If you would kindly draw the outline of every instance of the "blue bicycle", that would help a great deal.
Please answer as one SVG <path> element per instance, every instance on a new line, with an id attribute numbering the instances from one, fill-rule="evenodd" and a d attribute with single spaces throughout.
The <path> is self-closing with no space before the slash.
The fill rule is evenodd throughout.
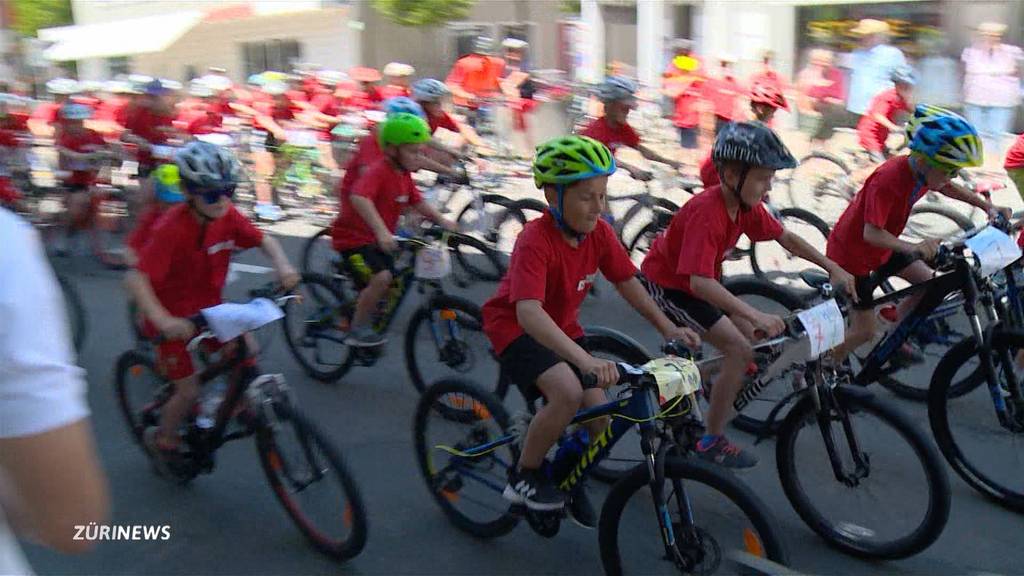
<path id="1" fill-rule="evenodd" d="M 615 401 L 577 413 L 568 432 L 559 440 L 556 456 L 546 461 L 545 471 L 570 498 L 619 440 L 634 427 L 638 427 L 643 460 L 613 486 L 603 506 L 598 527 L 602 563 L 606 574 L 676 572 L 689 574 L 736 573 L 732 552 L 741 551 L 785 565 L 788 557 L 771 513 L 749 487 L 730 473 L 690 456 L 692 446 L 703 430 L 696 393 L 700 390 L 700 377 L 692 360 L 669 356 L 638 367 L 620 362 L 622 393 Z M 507 534 L 524 518 L 535 532 L 549 538 L 557 535 L 565 512 L 537 512 L 507 502 L 501 497 L 509 469 L 516 464 L 528 421 L 519 416 L 513 425 L 499 398 L 464 379 L 446 378 L 431 386 L 422 396 L 415 416 L 414 437 L 419 467 L 436 502 L 457 527 L 477 537 L 490 538 Z M 580 424 L 603 418 L 611 420 L 602 433 L 588 443 Z"/>

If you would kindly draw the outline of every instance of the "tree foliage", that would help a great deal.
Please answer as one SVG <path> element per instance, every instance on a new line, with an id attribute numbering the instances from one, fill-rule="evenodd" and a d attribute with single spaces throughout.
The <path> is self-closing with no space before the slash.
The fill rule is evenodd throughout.
<path id="1" fill-rule="evenodd" d="M 442 24 L 450 21 L 464 19 L 469 13 L 476 0 L 373 0 L 372 4 L 375 9 L 393 21 L 404 26 L 428 26 Z"/>
<path id="2" fill-rule="evenodd" d="M 571 14 L 581 14 L 581 0 L 560 0 L 559 4 L 559 8 L 561 12 Z"/>
<path id="3" fill-rule="evenodd" d="M 70 0 L 1 0 L 5 2 L 11 2 L 10 11 L 14 20 L 12 28 L 24 36 L 35 36 L 39 29 L 73 24 L 73 18 Z"/>

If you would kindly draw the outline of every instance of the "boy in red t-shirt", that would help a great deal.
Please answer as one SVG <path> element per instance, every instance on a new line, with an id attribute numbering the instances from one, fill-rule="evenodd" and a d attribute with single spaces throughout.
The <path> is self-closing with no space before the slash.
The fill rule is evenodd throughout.
<path id="1" fill-rule="evenodd" d="M 1009 217 L 1011 210 L 994 206 L 982 197 L 951 182 L 960 169 L 982 165 L 982 143 L 975 128 L 963 118 L 953 112 L 934 106 L 918 105 L 909 124 L 911 154 L 892 157 L 874 170 L 837 222 L 828 239 L 827 255 L 855 277 L 859 302 L 850 316 L 850 324 L 843 343 L 832 352 L 836 363 L 841 362 L 852 351 L 872 339 L 876 331 L 873 292 L 888 276 L 897 275 L 912 283 L 920 283 L 932 277 L 933 272 L 922 260 L 931 260 L 936 255 L 941 239 L 928 237 L 917 243 L 911 243 L 900 239 L 914 204 L 930 190 L 982 209 L 991 215 L 1001 212 Z M 901 319 L 915 306 L 921 297 L 920 293 L 900 302 L 898 314 Z M 903 357 L 917 355 L 905 349 Z"/>
<path id="2" fill-rule="evenodd" d="M 89 205 L 89 193 L 96 179 L 101 160 L 108 155 L 107 145 L 101 134 L 84 126 L 84 122 L 91 117 L 92 112 L 87 106 L 80 104 L 66 104 L 61 110 L 63 123 L 55 142 L 59 157 L 59 166 L 64 173 L 63 184 L 67 192 L 67 227 L 69 233 L 83 220 L 87 213 Z"/>
<path id="3" fill-rule="evenodd" d="M 125 240 L 128 251 L 126 262 L 130 265 L 134 265 L 137 259 L 137 254 L 148 241 L 159 218 L 172 207 L 185 201 L 185 198 L 181 191 L 179 170 L 176 164 L 163 164 L 153 171 L 155 202 L 144 212 L 139 216 L 135 227 Z"/>
<path id="4" fill-rule="evenodd" d="M 389 116 L 378 128 L 378 138 L 384 158 L 374 164 L 359 178 L 351 192 L 342 196 L 342 207 L 332 229 L 333 248 L 341 254 L 356 283 L 365 284 L 358 297 L 346 344 L 355 347 L 379 347 L 386 339 L 374 330 L 370 323 L 373 311 L 386 293 L 392 281 L 393 255 L 398 247 L 393 235 L 402 212 L 407 208 L 413 208 L 424 216 L 450 230 L 456 230 L 456 224 L 442 217 L 435 208 L 424 202 L 410 174 L 420 168 L 423 144 L 430 140 L 429 128 L 423 119 L 413 114 L 399 113 Z"/>
<path id="5" fill-rule="evenodd" d="M 674 170 L 679 170 L 683 167 L 682 163 L 665 157 L 641 143 L 640 135 L 628 124 L 628 115 L 636 105 L 636 85 L 632 80 L 621 76 L 611 76 L 605 80 L 598 90 L 598 96 L 604 105 L 604 115 L 596 119 L 579 134 L 598 140 L 614 153 L 621 146 L 637 149 L 645 159 L 671 166 Z M 649 171 L 618 161 L 618 166 L 624 168 L 633 178 L 643 181 L 652 180 L 653 174 Z"/>
<path id="6" fill-rule="evenodd" d="M 720 282 L 722 261 L 743 233 L 753 242 L 775 240 L 790 252 L 827 270 L 836 288 L 852 293 L 853 278 L 797 235 L 786 230 L 768 211 L 762 203 L 776 170 L 794 168 L 797 162 L 772 130 L 757 121 L 725 125 L 716 139 L 713 158 L 722 177 L 722 184 L 705 190 L 683 205 L 673 218 L 667 230 L 655 240 L 642 265 L 643 283 L 668 317 L 678 324 L 688 326 L 702 333 L 703 338 L 723 354 L 720 371 L 712 387 L 711 404 L 706 417 L 706 434 L 697 442 L 696 453 L 702 458 L 729 468 L 753 467 L 758 459 L 725 439 L 724 428 L 731 416 L 732 407 L 753 357 L 751 342 L 757 338 L 778 336 L 785 328 L 782 318 L 760 311 L 729 293 Z"/>
<path id="7" fill-rule="evenodd" d="M 881 92 L 872 99 L 868 111 L 860 119 L 857 126 L 858 141 L 860 146 L 867 151 L 873 162 L 878 163 L 884 162 L 891 155 L 885 143 L 891 131 L 899 131 L 899 126 L 895 123 L 899 115 L 913 111 L 910 100 L 915 80 L 913 71 L 906 65 L 892 71 L 891 78 L 894 83 L 894 88 Z"/>
<path id="8" fill-rule="evenodd" d="M 458 122 L 443 109 L 443 102 L 450 96 L 451 92 L 446 84 L 433 78 L 426 78 L 416 81 L 411 88 L 411 96 L 423 109 L 432 134 L 439 129 L 444 129 L 460 135 L 468 144 L 476 148 L 483 156 L 491 152 L 474 129 L 467 124 Z M 438 151 L 449 156 L 448 161 L 453 160 L 463 156 L 457 152 L 446 147 L 436 140 L 432 140 L 430 146 Z M 435 159 L 442 163 L 446 161 L 445 156 L 436 156 Z"/>
<path id="9" fill-rule="evenodd" d="M 587 137 L 566 135 L 538 146 L 534 166 L 535 185 L 543 188 L 550 212 L 524 226 L 512 253 L 509 268 L 495 295 L 482 307 L 484 329 L 500 361 L 502 373 L 517 385 L 530 404 L 543 395 L 547 402 L 530 423 L 517 467 L 510 469 L 504 498 L 534 510 L 556 510 L 564 507 L 564 496 L 539 470 L 545 456 L 579 409 L 607 402 L 604 390 L 618 381 L 619 371 L 613 362 L 591 356 L 581 345 L 584 332 L 578 321 L 579 308 L 599 270 L 633 308 L 640 312 L 667 340 L 679 339 L 690 347 L 699 345 L 699 337 L 689 329 L 676 327 L 657 307 L 636 278 L 636 270 L 609 224 L 602 220 L 608 176 L 616 170 L 615 159 L 602 143 Z M 581 525 L 593 527 L 596 518 L 583 489 L 579 486 L 571 496 L 570 512 Z M 607 427 L 607 422 L 593 421 L 588 426 L 594 439 Z M 597 389 L 583 389 L 582 381 L 588 373 L 597 376 Z"/>
<path id="10" fill-rule="evenodd" d="M 673 125 L 678 129 L 680 145 L 684 151 L 683 163 L 691 165 L 697 160 L 694 155 L 698 146 L 700 111 L 700 101 L 703 84 L 706 79 L 704 71 L 701 69 L 702 63 L 693 53 L 692 43 L 688 40 L 678 39 L 675 48 L 676 55 L 663 75 L 663 93 L 674 101 Z"/>
<path id="11" fill-rule="evenodd" d="M 757 84 L 752 87 L 750 95 L 750 110 L 755 120 L 764 124 L 770 128 L 775 114 L 780 108 L 788 110 L 788 105 L 784 96 L 774 84 Z M 704 188 L 719 185 L 720 181 L 710 151 L 699 167 L 699 174 Z"/>
<path id="12" fill-rule="evenodd" d="M 197 330 L 188 318 L 209 307 L 219 304 L 233 250 L 259 246 L 271 260 L 283 287 L 288 290 L 299 282 L 300 277 L 290 264 L 279 243 L 256 228 L 234 208 L 230 201 L 237 183 L 239 169 L 235 158 L 228 150 L 209 143 L 194 141 L 178 152 L 176 160 L 187 201 L 168 210 L 157 222 L 148 240 L 139 250 L 137 267 L 126 275 L 125 284 L 130 296 L 148 321 L 147 332 L 160 332 L 165 339 L 157 348 L 159 371 L 173 383 L 173 395 L 160 410 L 160 426 L 145 430 L 145 445 L 162 471 L 175 465 L 180 445 L 179 426 L 198 398 L 200 389 L 186 344 Z"/>
<path id="13" fill-rule="evenodd" d="M 1004 164 L 1004 168 L 1007 172 L 1010 179 L 1014 184 L 1023 200 L 1024 198 L 1024 134 L 1018 136 L 1007 152 Z M 1024 233 L 1020 237 L 1024 240 Z"/>

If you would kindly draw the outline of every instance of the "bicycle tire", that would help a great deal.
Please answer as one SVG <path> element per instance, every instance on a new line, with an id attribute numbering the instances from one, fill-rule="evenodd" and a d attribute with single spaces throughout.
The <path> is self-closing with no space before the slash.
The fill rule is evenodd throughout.
<path id="1" fill-rule="evenodd" d="M 322 368 L 303 356 L 301 348 L 309 348 L 308 344 L 301 340 L 309 337 L 302 334 L 292 334 L 290 318 L 296 318 L 301 301 L 318 300 L 322 298 L 331 298 L 330 302 L 321 301 L 316 303 L 323 309 L 322 313 L 326 319 L 329 312 L 332 323 L 338 312 L 349 300 L 334 281 L 318 274 L 303 273 L 300 284 L 294 289 L 298 294 L 303 286 L 310 287 L 316 295 L 312 298 L 292 299 L 285 303 L 284 309 L 285 317 L 281 324 L 287 345 L 293 356 L 307 374 L 320 381 L 330 383 L 338 381 L 353 366 L 355 357 L 351 350 L 346 351 L 344 360 L 332 368 Z M 332 342 L 332 345 L 345 346 L 339 342 Z M 303 325 L 309 323 L 304 319 Z"/>
<path id="2" fill-rule="evenodd" d="M 497 206 L 498 210 L 494 213 L 499 215 L 504 213 L 513 202 L 510 198 L 500 194 L 482 194 L 480 197 L 485 213 L 489 213 L 487 204 Z M 473 225 L 469 224 L 469 218 L 476 210 L 475 202 L 472 199 L 468 204 L 461 209 L 456 218 L 456 222 L 461 230 L 471 231 L 476 232 Z"/>
<path id="3" fill-rule="evenodd" d="M 365 546 L 367 535 L 367 515 L 359 489 L 337 449 L 315 425 L 301 413 L 283 402 L 275 402 L 273 408 L 279 422 L 290 422 L 300 440 L 306 459 L 310 458 L 313 449 L 309 442 L 318 446 L 326 462 L 316 462 L 311 465 L 318 473 L 332 470 L 345 495 L 345 505 L 341 508 L 340 521 L 349 527 L 350 534 L 346 537 L 333 540 L 321 533 L 290 497 L 286 483 L 281 477 L 281 473 L 289 468 L 282 464 L 282 456 L 277 448 L 275 440 L 275 428 L 267 424 L 257 427 L 256 444 L 263 471 L 276 497 L 295 524 L 311 544 L 322 553 L 336 560 L 348 560 L 359 554 Z"/>
<path id="4" fill-rule="evenodd" d="M 876 559 L 899 559 L 909 557 L 926 549 L 938 539 L 946 525 L 949 516 L 951 496 L 949 481 L 937 451 L 927 437 L 907 416 L 891 405 L 864 391 L 839 387 L 834 390 L 833 398 L 847 411 L 868 413 L 889 425 L 909 444 L 911 450 L 901 450 L 904 461 L 914 454 L 924 470 L 928 493 L 928 506 L 921 523 L 907 535 L 876 544 L 865 543 L 849 528 L 844 529 L 828 521 L 815 506 L 803 487 L 796 469 L 796 439 L 806 424 L 819 431 L 817 413 L 813 400 L 809 395 L 801 399 L 783 422 L 777 437 L 776 460 L 779 477 L 785 493 L 791 504 L 805 524 L 835 548 L 856 557 Z M 839 482 L 829 471 L 827 478 Z M 865 435 L 861 434 L 858 440 L 863 441 Z"/>
<path id="5" fill-rule="evenodd" d="M 627 252 L 633 262 L 639 266 L 647 254 L 653 241 L 663 230 L 667 228 L 668 222 L 663 222 L 656 212 L 651 221 L 644 225 L 631 241 L 627 248 Z"/>
<path id="6" fill-rule="evenodd" d="M 638 200 L 630 207 L 619 221 L 614 226 L 620 242 L 625 248 L 632 244 L 634 238 L 626 239 L 625 234 L 630 225 L 645 208 L 652 208 L 656 211 L 660 210 L 673 215 L 679 210 L 679 205 L 667 199 L 659 197 L 652 197 L 653 206 L 649 206 L 643 202 Z"/>
<path id="7" fill-rule="evenodd" d="M 88 320 L 83 301 L 75 288 L 68 278 L 60 274 L 55 274 L 56 278 L 62 293 L 74 348 L 76 353 L 80 353 L 84 345 L 88 331 Z"/>
<path id="8" fill-rule="evenodd" d="M 810 211 L 799 208 L 790 207 L 779 210 L 780 220 L 798 220 L 815 229 L 827 241 L 831 231 L 829 225 L 822 219 Z M 751 267 L 755 276 L 759 278 L 765 278 L 766 270 L 758 259 L 758 246 L 763 243 L 752 241 L 749 254 Z M 763 257 L 764 250 L 763 247 L 760 251 Z M 824 254 L 824 245 L 821 251 Z"/>
<path id="9" fill-rule="evenodd" d="M 700 484 L 722 495 L 742 512 L 755 531 L 764 555 L 773 562 L 784 565 L 788 563 L 788 554 L 782 538 L 774 527 L 778 525 L 769 508 L 759 499 L 754 491 L 734 475 L 711 465 L 685 458 L 667 457 L 665 461 L 665 479 L 676 479 Z M 601 558 L 605 573 L 611 575 L 629 574 L 629 568 L 622 565 L 619 538 L 622 515 L 631 497 L 637 494 L 650 499 L 649 491 L 644 490 L 649 484 L 648 472 L 645 467 L 638 466 L 627 476 L 614 485 L 601 510 L 598 531 Z M 692 506 L 699 508 L 700 502 L 690 498 Z M 656 532 L 647 531 L 648 537 L 653 537 Z M 635 533 L 627 532 L 627 537 L 635 537 Z M 744 538 L 750 528 L 744 527 Z"/>
<path id="10" fill-rule="evenodd" d="M 453 313 L 461 331 L 470 330 L 478 333 L 478 337 L 487 343 L 487 349 L 491 350 L 482 330 L 483 324 L 482 313 L 479 306 L 470 300 L 453 295 L 439 294 L 418 308 L 408 322 L 404 338 L 404 352 L 407 372 L 411 383 L 418 392 L 422 394 L 430 383 L 425 376 L 425 372 L 421 366 L 421 362 L 431 365 L 444 365 L 455 370 L 459 374 L 466 374 L 479 362 L 491 364 L 495 362 L 493 355 L 486 358 L 474 358 L 471 351 L 463 341 L 460 346 L 439 353 L 437 358 L 418 358 L 416 350 L 417 335 L 422 325 L 430 322 L 435 314 Z M 451 365 L 457 361 L 458 369 Z"/>
<path id="11" fill-rule="evenodd" d="M 316 269 L 314 262 L 314 254 L 318 249 L 322 249 L 325 244 L 334 253 L 331 243 L 331 228 L 327 227 L 319 231 L 305 242 L 302 250 L 300 271 L 303 273 L 311 273 L 329 276 L 335 272 L 334 268 L 326 269 Z"/>
<path id="12" fill-rule="evenodd" d="M 793 188 L 794 182 L 799 182 L 805 179 L 801 177 L 799 173 L 800 167 L 808 165 L 813 160 L 820 160 L 832 164 L 840 171 L 843 176 L 848 177 L 852 174 L 852 170 L 846 162 L 836 155 L 825 151 L 814 151 L 809 154 L 801 158 L 797 168 L 792 170 L 787 181 L 787 192 L 790 206 L 799 206 L 808 199 L 795 198 Z M 822 200 L 820 187 L 816 186 L 812 189 L 813 197 L 813 201 L 819 204 Z M 849 200 L 853 196 L 843 193 L 842 196 Z"/>
<path id="13" fill-rule="evenodd" d="M 454 250 L 456 260 L 460 266 L 476 279 L 488 282 L 496 282 L 502 280 L 508 268 L 505 263 L 495 250 L 482 240 L 473 236 L 463 234 L 449 235 L 448 246 Z M 482 258 L 487 263 L 486 267 L 478 265 L 474 260 L 478 261 Z M 467 247 L 473 251 L 466 251 Z"/>
<path id="14" fill-rule="evenodd" d="M 508 238 L 504 236 L 512 236 L 517 237 L 522 228 L 532 219 L 527 216 L 528 213 L 537 213 L 542 214 L 547 211 L 547 205 L 540 201 L 530 198 L 513 201 L 494 223 L 495 236 L 493 243 L 498 251 L 504 253 L 511 253 L 516 238 Z M 506 225 L 512 225 L 519 226 L 515 234 L 503 234 Z"/>
<path id="15" fill-rule="evenodd" d="M 752 295 L 774 302 L 787 311 L 793 312 L 807 307 L 808 303 L 807 299 L 811 294 L 802 295 L 781 287 L 766 280 L 750 278 L 735 278 L 724 280 L 723 285 L 731 294 L 737 297 Z M 768 434 L 776 432 L 780 424 L 780 420 L 776 420 L 774 426 L 769 430 L 768 420 L 751 415 L 749 411 L 738 412 L 732 422 L 733 426 L 742 431 L 756 435 Z"/>
<path id="16" fill-rule="evenodd" d="M 467 516 L 456 508 L 456 503 L 462 499 L 457 496 L 464 486 L 448 478 L 442 485 L 440 474 L 445 470 L 435 472 L 433 455 L 437 453 L 434 446 L 428 446 L 426 437 L 428 422 L 432 408 L 440 407 L 439 412 L 444 419 L 462 423 L 482 420 L 489 416 L 495 420 L 502 433 L 508 433 L 509 417 L 500 400 L 490 393 L 461 378 L 445 378 L 431 385 L 423 394 L 418 402 L 414 420 L 413 440 L 420 472 L 432 496 L 445 514 L 457 528 L 478 538 L 495 538 L 511 532 L 520 520 L 507 510 L 509 504 L 502 499 L 499 508 L 507 509 L 491 520 L 478 520 Z M 453 409 L 446 402 L 457 398 L 462 402 L 468 400 L 472 408 L 462 409 L 460 405 Z M 508 465 L 515 465 L 519 455 L 518 446 L 514 443 L 508 445 L 513 459 Z M 495 495 L 501 500 L 501 493 L 496 491 Z M 449 399 L 450 394 L 461 395 Z"/>
<path id="17" fill-rule="evenodd" d="M 950 408 L 950 401 L 959 398 L 951 393 L 951 383 L 956 374 L 957 369 L 978 353 L 977 341 L 972 337 L 962 341 L 950 349 L 937 366 L 932 378 L 929 392 L 928 415 L 931 429 L 941 452 L 951 467 L 968 485 L 1005 508 L 1018 512 L 1024 512 L 1024 491 L 1011 489 L 994 479 L 969 460 L 965 450 L 959 445 L 953 432 L 954 426 L 950 424 L 950 414 L 956 411 Z M 1017 350 L 1024 348 L 1024 331 L 997 329 L 991 337 L 997 372 L 999 368 L 997 349 L 1002 348 Z M 994 417 L 988 409 L 988 417 Z"/>
<path id="18" fill-rule="evenodd" d="M 143 443 L 143 434 L 146 427 L 159 424 L 155 412 L 148 415 L 143 415 L 142 406 L 135 406 L 130 398 L 128 376 L 132 375 L 136 376 L 145 371 L 152 373 L 162 384 L 170 385 L 160 374 L 156 367 L 155 362 L 151 356 L 132 350 L 120 355 L 115 365 L 115 384 L 114 389 L 120 411 L 128 427 L 134 442 L 141 448 L 148 458 L 149 454 Z M 158 399 L 156 406 L 163 405 Z M 148 398 L 146 402 L 152 402 Z"/>

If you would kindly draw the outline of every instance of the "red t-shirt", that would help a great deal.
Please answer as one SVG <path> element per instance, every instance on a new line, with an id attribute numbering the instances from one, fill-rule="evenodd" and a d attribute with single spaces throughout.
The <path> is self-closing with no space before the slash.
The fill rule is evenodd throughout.
<path id="1" fill-rule="evenodd" d="M 726 253 L 735 247 L 740 236 L 744 234 L 753 242 L 779 239 L 784 230 L 781 225 L 767 210 L 763 204 L 759 204 L 748 212 L 738 211 L 735 220 L 730 219 L 720 186 L 716 186 L 705 190 L 684 204 L 673 218 L 667 230 L 657 237 L 642 264 L 642 272 L 653 282 L 664 287 L 691 293 L 690 275 L 719 279 L 721 275 L 721 267 Z"/>
<path id="2" fill-rule="evenodd" d="M 830 67 L 825 71 L 823 75 L 826 80 L 830 82 L 829 84 L 820 86 L 812 86 L 807 88 L 806 93 L 808 97 L 814 100 L 819 100 L 827 98 L 834 98 L 840 100 L 844 100 L 846 95 L 845 84 L 845 78 L 841 70 L 835 67 Z"/>
<path id="3" fill-rule="evenodd" d="M 712 159 L 710 152 L 700 164 L 699 171 L 699 175 L 705 189 L 720 185 L 720 178 Z"/>
<path id="4" fill-rule="evenodd" d="M 745 94 L 745 90 L 737 80 L 731 76 L 721 78 L 709 78 L 702 84 L 701 97 L 712 104 L 714 114 L 718 117 L 730 121 L 741 119 L 742 115 L 737 108 L 739 97 Z"/>
<path id="5" fill-rule="evenodd" d="M 738 120 L 742 115 L 738 110 L 739 97 L 746 93 L 736 79 L 730 76 L 723 78 L 710 78 L 701 86 L 700 97 L 709 101 L 717 117 L 727 120 Z"/>
<path id="6" fill-rule="evenodd" d="M 126 98 L 120 97 L 110 97 L 101 103 L 94 116 L 99 120 L 113 122 L 123 127 L 127 121 L 127 114 L 130 101 Z"/>
<path id="7" fill-rule="evenodd" d="M 877 168 L 868 178 L 861 189 L 845 210 L 829 236 L 826 255 L 854 276 L 863 276 L 876 269 L 890 258 L 891 251 L 866 243 L 863 232 L 866 223 L 883 229 L 898 237 L 904 229 L 914 204 L 925 195 L 928 187 L 914 176 L 909 163 L 909 155 L 892 157 Z"/>
<path id="8" fill-rule="evenodd" d="M 135 227 L 129 235 L 126 241 L 127 245 L 137 254 L 150 238 L 155 225 L 161 216 L 167 212 L 168 208 L 163 204 L 158 202 L 154 204 L 139 216 Z"/>
<path id="9" fill-rule="evenodd" d="M 62 104 L 55 102 L 45 102 L 38 105 L 32 113 L 31 115 L 31 119 L 45 122 L 50 125 L 57 123 L 60 117 L 59 111 L 62 106 Z"/>
<path id="10" fill-rule="evenodd" d="M 147 108 L 141 107 L 133 107 L 128 110 L 125 126 L 126 130 L 130 131 L 135 135 L 141 137 L 151 144 L 162 145 L 168 141 L 173 131 L 174 117 L 171 113 L 167 114 L 157 113 Z M 155 161 L 148 150 L 140 151 L 137 158 L 140 165 L 151 165 Z"/>
<path id="11" fill-rule="evenodd" d="M 318 112 L 325 115 L 335 117 L 341 115 L 341 104 L 340 99 L 335 96 L 333 92 L 325 91 L 314 95 L 311 101 L 312 106 L 314 106 Z M 334 125 L 331 125 L 317 130 L 319 139 L 323 141 L 329 141 L 331 138 L 330 132 Z"/>
<path id="12" fill-rule="evenodd" d="M 0 147 L 16 148 L 20 146 L 18 139 L 18 134 L 16 131 L 9 129 L 0 129 Z"/>
<path id="13" fill-rule="evenodd" d="M 684 90 L 675 97 L 674 106 L 673 125 L 679 128 L 691 128 L 696 127 L 699 123 L 699 105 L 703 89 L 704 79 L 698 77 Z"/>
<path id="14" fill-rule="evenodd" d="M 910 104 L 894 89 L 890 89 L 879 94 L 873 99 L 868 111 L 860 119 L 857 126 L 858 140 L 861 146 L 867 150 L 880 152 L 885 150 L 885 141 L 889 134 L 889 130 L 873 118 L 874 114 L 881 114 L 890 121 L 894 121 L 900 112 L 910 112 Z"/>
<path id="15" fill-rule="evenodd" d="M 350 158 L 345 167 L 345 173 L 338 187 L 339 198 L 343 199 L 366 170 L 380 160 L 385 158 L 379 144 L 375 128 L 371 128 L 370 133 L 361 139 L 356 151 Z"/>
<path id="16" fill-rule="evenodd" d="M 637 148 L 641 142 L 639 134 L 628 124 L 622 124 L 614 128 L 609 125 L 604 116 L 596 119 L 581 132 L 581 135 L 590 137 L 603 143 L 614 153 L 621 144 L 631 148 Z"/>
<path id="17" fill-rule="evenodd" d="M 10 111 L 4 123 L 6 128 L 21 133 L 26 133 L 29 131 L 28 122 L 31 116 L 29 112 L 25 111 Z"/>
<path id="18" fill-rule="evenodd" d="M 343 194 L 340 215 L 335 220 L 332 235 L 334 249 L 338 251 L 348 250 L 375 243 L 376 239 L 372 230 L 350 203 L 352 196 L 357 195 L 371 200 L 387 228 L 393 232 L 397 227 L 399 217 L 406 208 L 420 203 L 423 199 L 409 172 L 395 168 L 386 160 L 380 160 L 368 168 L 357 181 L 349 194 Z"/>
<path id="19" fill-rule="evenodd" d="M 82 132 L 74 135 L 66 130 L 60 131 L 56 141 L 57 146 L 69 149 L 74 152 L 93 152 L 105 146 L 105 141 L 100 133 L 84 127 Z M 90 169 L 84 169 L 89 163 L 75 160 L 67 163 L 65 169 L 71 171 L 64 184 L 73 185 L 91 186 L 95 180 L 97 172 L 96 168 Z"/>
<path id="20" fill-rule="evenodd" d="M 505 74 L 505 61 L 501 58 L 477 54 L 471 54 L 458 59 L 455 63 L 445 82 L 459 86 L 464 90 L 478 97 L 492 96 L 501 92 L 500 80 Z M 467 104 L 457 97 L 455 103 L 461 105 Z"/>
<path id="21" fill-rule="evenodd" d="M 1024 134 L 1017 137 L 1012 145 L 1007 152 L 1004 164 L 1004 169 L 1014 169 L 1024 167 Z"/>
<path id="22" fill-rule="evenodd" d="M 440 127 L 456 133 L 460 132 L 458 126 L 452 117 L 446 112 L 442 111 L 439 115 L 434 116 L 428 115 L 427 120 L 432 134 L 436 132 Z"/>
<path id="23" fill-rule="evenodd" d="M 523 300 L 540 300 L 544 310 L 567 336 L 574 339 L 582 337 L 584 333 L 578 321 L 579 308 L 596 276 L 598 269 L 612 283 L 624 282 L 636 274 L 636 269 L 608 223 L 600 219 L 597 226 L 575 249 L 566 241 L 549 212 L 542 217 L 527 223 L 519 235 L 512 253 L 508 271 L 501 281 L 497 291 L 482 307 L 484 330 L 497 354 L 501 354 L 507 346 L 524 333 L 517 320 L 516 303 Z"/>
<path id="24" fill-rule="evenodd" d="M 367 110 L 373 110 L 378 108 L 378 104 L 371 93 L 361 90 L 355 90 L 345 99 L 344 104 L 346 108 L 358 110 L 362 111 Z"/>
<path id="25" fill-rule="evenodd" d="M 270 118 L 275 122 L 291 120 L 295 118 L 292 108 L 288 105 L 278 105 L 272 101 L 254 102 L 253 108 L 262 115 Z M 264 130 L 270 130 L 262 117 L 258 117 L 256 121 L 256 126 Z"/>
<path id="26" fill-rule="evenodd" d="M 224 216 L 212 222 L 201 224 L 187 205 L 181 204 L 170 209 L 156 222 L 148 239 L 138 252 L 138 270 L 147 276 L 159 301 L 175 317 L 189 317 L 203 309 L 220 303 L 231 257 L 235 249 L 247 249 L 261 245 L 264 234 L 232 206 Z"/>
<path id="27" fill-rule="evenodd" d="M 388 84 L 376 87 L 373 96 L 376 101 L 383 101 L 390 98 L 402 96 L 407 97 L 411 97 L 411 91 L 409 87 Z"/>

